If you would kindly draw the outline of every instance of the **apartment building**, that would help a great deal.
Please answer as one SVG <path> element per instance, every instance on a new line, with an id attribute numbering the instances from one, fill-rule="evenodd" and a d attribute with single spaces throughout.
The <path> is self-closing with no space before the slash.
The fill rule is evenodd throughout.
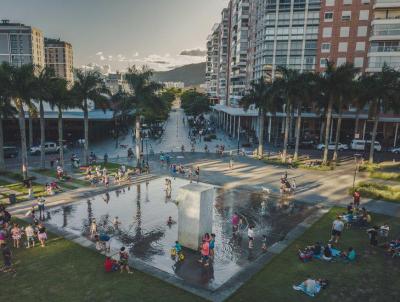
<path id="1" fill-rule="evenodd" d="M 230 12 L 228 8 L 222 9 L 221 18 L 221 22 L 219 26 L 219 37 L 218 54 L 219 58 L 218 67 L 218 92 L 219 103 L 223 104 L 227 104 L 227 98 L 229 89 L 228 76 L 228 63 L 230 48 L 229 40 Z"/>
<path id="2" fill-rule="evenodd" d="M 7 62 L 18 67 L 25 64 L 33 64 L 40 69 L 45 66 L 44 39 L 42 31 L 36 28 L 19 23 L 12 23 L 8 20 L 0 20 L 0 62 Z"/>
<path id="3" fill-rule="evenodd" d="M 217 23 L 213 26 L 211 35 L 208 36 L 207 41 L 207 46 L 206 81 L 207 86 L 206 90 L 210 100 L 214 103 L 217 103 L 219 99 L 218 94 L 218 89 L 219 85 L 218 81 L 219 73 L 219 64 L 220 60 L 219 56 L 220 34 L 220 25 L 221 24 Z"/>
<path id="4" fill-rule="evenodd" d="M 54 70 L 56 76 L 67 80 L 70 85 L 74 82 L 73 60 L 73 51 L 72 46 L 69 42 L 62 41 L 59 39 L 53 39 L 45 38 L 44 42 L 45 44 L 45 60 L 46 66 Z"/>
<path id="5" fill-rule="evenodd" d="M 372 11 L 373 18 L 371 24 L 371 32 L 369 38 L 370 46 L 368 54 L 368 59 L 367 72 L 375 72 L 380 70 L 385 63 L 390 67 L 398 69 L 400 68 L 400 0 L 376 0 L 373 4 Z"/>

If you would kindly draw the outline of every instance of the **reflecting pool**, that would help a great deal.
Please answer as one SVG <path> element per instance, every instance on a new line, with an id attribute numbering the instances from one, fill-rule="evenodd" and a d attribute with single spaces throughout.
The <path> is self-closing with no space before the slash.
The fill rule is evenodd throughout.
<path id="1" fill-rule="evenodd" d="M 179 188 L 189 183 L 188 179 L 172 179 L 172 192 L 171 197 L 167 198 L 164 189 L 164 178 L 159 178 L 146 183 L 130 186 L 85 200 L 81 200 L 71 204 L 50 209 L 47 222 L 72 233 L 82 236 L 89 237 L 89 223 L 95 217 L 99 232 L 106 233 L 111 236 L 110 244 L 112 248 L 128 247 L 131 257 L 139 259 L 150 265 L 184 280 L 188 283 L 210 289 L 216 289 L 247 266 L 252 261 L 262 254 L 261 243 L 262 236 L 266 234 L 268 246 L 283 239 L 288 232 L 314 210 L 305 204 L 283 198 L 270 196 L 264 192 L 236 189 L 226 191 L 216 187 L 213 215 L 213 224 L 212 229 L 216 236 L 215 257 L 212 265 L 206 268 L 197 262 L 199 254 L 193 251 L 184 250 L 185 260 L 177 263 L 170 257 L 170 250 L 177 238 L 178 230 L 178 208 L 174 201 L 177 195 Z M 231 217 L 235 211 L 243 218 L 243 224 L 237 235 L 232 232 Z M 248 225 L 255 225 L 255 247 L 250 251 L 248 247 L 247 229 Z M 169 215 L 177 223 L 167 225 Z M 112 220 L 118 216 L 119 226 L 115 227 Z"/>

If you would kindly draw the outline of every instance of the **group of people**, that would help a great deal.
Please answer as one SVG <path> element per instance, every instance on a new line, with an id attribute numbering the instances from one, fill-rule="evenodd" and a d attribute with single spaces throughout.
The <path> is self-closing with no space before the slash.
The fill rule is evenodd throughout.
<path id="1" fill-rule="evenodd" d="M 106 273 L 114 272 L 119 270 L 121 274 L 125 270 L 128 274 L 132 274 L 133 273 L 130 269 L 128 261 L 129 259 L 129 254 L 125 247 L 123 247 L 125 246 L 121 247 L 118 253 L 119 257 L 119 260 L 114 259 L 111 257 L 107 256 L 104 263 L 104 268 Z"/>
<path id="2" fill-rule="evenodd" d="M 210 233 L 206 233 L 202 238 L 202 242 L 199 249 L 200 249 L 201 258 L 197 261 L 206 267 L 210 265 L 210 261 L 213 261 L 215 253 L 214 248 L 215 250 L 215 240 L 216 236 L 214 233 L 208 234 Z"/>

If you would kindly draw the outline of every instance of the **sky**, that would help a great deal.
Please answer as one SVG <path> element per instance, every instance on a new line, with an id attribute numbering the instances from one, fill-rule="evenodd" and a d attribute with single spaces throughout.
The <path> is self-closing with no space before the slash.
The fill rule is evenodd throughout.
<path id="1" fill-rule="evenodd" d="M 173 67 L 205 61 L 204 53 L 196 51 L 185 52 L 189 55 L 180 55 L 182 51 L 199 49 L 205 51 L 206 39 L 214 23 L 219 22 L 221 10 L 227 6 L 228 0 L 0 0 L 0 19 L 8 19 L 12 22 L 18 22 L 33 26 L 41 29 L 46 37 L 55 38 L 70 42 L 73 46 L 75 67 L 105 65 L 105 69 L 117 70 L 121 71 L 134 64 L 139 65 L 145 64 L 156 70 L 167 70 Z"/>

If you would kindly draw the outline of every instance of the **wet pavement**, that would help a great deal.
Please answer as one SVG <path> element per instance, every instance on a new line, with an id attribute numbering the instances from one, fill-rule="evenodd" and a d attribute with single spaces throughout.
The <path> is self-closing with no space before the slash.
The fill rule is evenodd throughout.
<path id="1" fill-rule="evenodd" d="M 176 277 L 193 286 L 213 290 L 217 289 L 231 278 L 245 270 L 249 265 L 263 254 L 261 247 L 262 236 L 266 234 L 268 246 L 284 239 L 287 233 L 311 214 L 315 209 L 302 203 L 269 197 L 266 193 L 242 190 L 231 190 L 225 191 L 216 187 L 216 198 L 214 204 L 212 229 L 216 236 L 215 259 L 207 269 L 197 262 L 199 254 L 193 251 L 184 249 L 185 261 L 178 262 L 171 258 L 170 251 L 177 237 L 178 227 L 178 208 L 173 201 L 178 192 L 178 188 L 189 183 L 188 180 L 180 179 L 172 180 L 172 198 L 166 198 L 164 190 L 164 179 L 160 178 L 147 183 L 143 183 L 76 202 L 71 204 L 50 209 L 47 223 L 55 226 L 75 235 L 89 237 L 89 222 L 95 217 L 99 232 L 107 234 L 111 237 L 110 241 L 112 249 L 118 249 L 122 246 L 126 246 L 129 250 L 132 258 L 139 259 L 147 264 Z M 238 212 L 243 219 L 243 225 L 237 234 L 232 232 L 231 218 L 234 212 Z M 255 226 L 255 243 L 253 251 L 248 249 L 247 229 L 250 224 Z M 117 228 L 113 225 L 112 221 L 116 215 L 121 223 Z M 170 215 L 177 222 L 171 225 L 166 224 Z"/>

